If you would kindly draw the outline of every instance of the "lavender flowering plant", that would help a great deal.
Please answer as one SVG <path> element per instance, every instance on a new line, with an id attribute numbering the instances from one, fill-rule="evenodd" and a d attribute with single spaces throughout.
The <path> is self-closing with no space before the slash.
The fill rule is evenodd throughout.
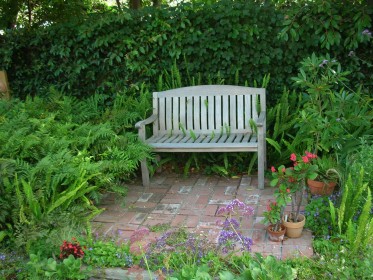
<path id="1" fill-rule="evenodd" d="M 234 250 L 238 242 L 241 246 L 241 251 L 251 251 L 251 247 L 253 243 L 251 238 L 245 236 L 241 233 L 240 228 L 240 222 L 233 216 L 237 216 L 248 217 L 254 214 L 254 210 L 252 207 L 245 204 L 237 199 L 235 199 L 224 207 L 221 207 L 216 214 L 225 216 L 225 221 L 218 221 L 217 224 L 222 226 L 223 228 L 218 238 L 218 246 L 224 254 Z"/>

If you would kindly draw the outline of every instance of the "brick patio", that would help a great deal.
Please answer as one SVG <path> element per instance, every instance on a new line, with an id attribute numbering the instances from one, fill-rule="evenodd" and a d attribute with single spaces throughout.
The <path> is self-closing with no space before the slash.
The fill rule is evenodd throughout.
<path id="1" fill-rule="evenodd" d="M 119 198 L 112 194 L 106 197 L 101 206 L 106 210 L 94 219 L 93 225 L 94 229 L 101 234 L 119 234 L 123 239 L 127 239 L 137 228 L 169 223 L 172 227 L 186 227 L 191 232 L 206 234 L 212 242 L 216 242 L 221 228 L 215 224 L 219 218 L 216 214 L 218 208 L 236 198 L 255 208 L 254 216 L 242 220 L 242 230 L 245 236 L 250 236 L 253 240 L 252 252 L 259 252 L 265 255 L 271 254 L 281 259 L 293 256 L 305 256 L 309 257 L 313 255 L 312 242 L 312 235 L 310 231 L 304 230 L 302 236 L 296 239 L 286 239 L 281 242 L 269 242 L 264 226 L 261 222 L 266 205 L 269 199 L 273 199 L 273 189 L 267 184 L 264 190 L 258 190 L 256 177 L 244 176 L 233 178 L 224 178 L 216 176 L 192 175 L 184 180 L 181 175 L 161 173 L 154 176 L 151 180 L 151 188 L 143 189 L 140 180 L 128 185 L 128 195 L 124 198 Z M 153 240 L 162 233 L 152 233 L 149 238 Z"/>

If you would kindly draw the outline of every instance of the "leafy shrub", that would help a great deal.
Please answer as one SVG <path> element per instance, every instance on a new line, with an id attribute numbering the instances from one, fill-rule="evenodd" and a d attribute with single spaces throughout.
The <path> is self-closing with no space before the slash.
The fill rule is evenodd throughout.
<path id="1" fill-rule="evenodd" d="M 304 102 L 298 114 L 296 127 L 303 140 L 304 144 L 310 150 L 317 152 L 335 152 L 340 158 L 344 158 L 348 154 L 359 148 L 360 142 L 360 137 L 371 135 L 373 131 L 371 123 L 373 117 L 371 107 L 371 100 L 359 90 L 355 92 L 351 88 L 347 86 L 349 71 L 343 71 L 340 63 L 328 57 L 317 57 L 314 53 L 312 56 L 307 58 L 302 61 L 302 66 L 299 70 L 297 77 L 292 78 L 297 86 L 304 91 Z"/>
<path id="2" fill-rule="evenodd" d="M 79 258 L 75 259 L 73 255 L 70 255 L 62 261 L 58 262 L 52 258 L 43 258 L 38 255 L 30 254 L 30 260 L 27 264 L 28 279 L 57 279 L 61 280 L 66 279 L 87 279 L 89 276 L 89 268 L 81 269 L 82 265 L 82 260 Z"/>
<path id="3" fill-rule="evenodd" d="M 347 169 L 351 174 L 359 174 L 360 170 L 364 170 L 364 182 L 367 183 L 372 193 L 373 193 L 373 175 L 371 171 L 372 169 L 373 171 L 373 145 L 369 145 L 369 144 L 365 142 L 366 143 L 363 142 L 359 148 L 359 149 L 355 154 L 351 154 L 346 161 Z"/>
<path id="4" fill-rule="evenodd" d="M 8 30 L 0 38 L 0 63 L 8 73 L 14 95 L 24 97 L 29 94 L 48 94 L 49 85 L 55 85 L 57 89 L 79 96 L 86 96 L 96 92 L 113 94 L 143 81 L 149 82 L 153 91 L 163 69 L 170 69 L 175 62 L 179 67 L 185 84 L 190 84 L 193 77 L 198 76 L 197 80 L 207 83 L 211 78 L 218 75 L 225 80 L 226 84 L 230 83 L 260 80 L 268 73 L 272 78 L 269 88 L 270 99 L 281 92 L 284 85 L 289 86 L 291 82 L 289 78 L 296 73 L 299 61 L 313 52 L 320 54 L 331 53 L 353 71 L 353 81 L 369 85 L 371 77 L 371 65 L 372 49 L 363 30 L 370 27 L 372 11 L 366 7 L 364 2 L 349 1 L 341 3 L 334 1 L 298 1 L 276 6 L 276 1 L 240 1 L 221 0 L 208 6 L 202 0 L 195 3 L 183 3 L 177 6 L 159 9 L 144 9 L 140 11 L 128 11 L 118 14 L 109 12 L 91 15 L 84 22 L 74 21 L 31 29 L 20 29 Z M 348 56 L 351 50 L 355 52 L 355 56 Z M 323 24 L 313 24 L 317 21 Z"/>
<path id="5" fill-rule="evenodd" d="M 292 266 L 293 268 L 297 269 L 297 279 L 369 279 L 373 276 L 372 261 L 372 252 L 371 250 L 357 256 L 351 254 L 350 250 L 340 243 L 340 239 L 332 239 L 328 240 L 322 239 L 316 239 L 313 244 L 316 255 L 316 258 L 294 258 L 286 260 L 285 263 Z"/>
<path id="6" fill-rule="evenodd" d="M 227 278 L 220 278 L 222 279 L 287 279 L 296 279 L 296 275 L 297 269 L 294 269 L 289 265 L 280 260 L 273 256 L 269 256 L 265 257 L 258 253 L 254 255 L 244 254 L 241 256 L 233 256 L 230 262 L 231 266 L 239 270 L 236 277 L 234 274 L 228 271 L 220 274 Z"/>

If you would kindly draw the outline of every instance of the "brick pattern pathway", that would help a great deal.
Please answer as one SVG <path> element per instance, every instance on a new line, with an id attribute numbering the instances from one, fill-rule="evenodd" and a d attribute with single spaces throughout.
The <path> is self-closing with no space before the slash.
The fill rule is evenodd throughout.
<path id="1" fill-rule="evenodd" d="M 233 178 L 224 178 L 216 176 L 192 175 L 186 179 L 174 174 L 161 173 L 154 176 L 151 181 L 151 185 L 148 189 L 143 188 L 140 181 L 130 184 L 128 194 L 125 198 L 118 199 L 114 194 L 110 195 L 105 198 L 102 205 L 106 210 L 94 219 L 93 226 L 98 233 L 106 235 L 119 233 L 123 239 L 128 239 L 135 230 L 141 227 L 147 227 L 167 223 L 174 227 L 187 227 L 189 231 L 207 235 L 212 242 L 216 243 L 221 227 L 216 225 L 216 221 L 222 218 L 216 215 L 218 209 L 236 198 L 255 208 L 254 215 L 249 218 L 243 218 L 241 223 L 243 235 L 253 238 L 252 252 L 259 252 L 265 255 L 273 255 L 281 259 L 293 256 L 305 256 L 309 257 L 313 255 L 312 242 L 312 235 L 310 231 L 304 230 L 300 238 L 292 239 L 286 239 L 281 242 L 272 242 L 268 240 L 265 227 L 261 222 L 268 200 L 273 199 L 273 188 L 268 186 L 263 190 L 258 190 L 256 177 L 244 176 Z M 151 233 L 148 239 L 153 240 L 162 233 Z"/>

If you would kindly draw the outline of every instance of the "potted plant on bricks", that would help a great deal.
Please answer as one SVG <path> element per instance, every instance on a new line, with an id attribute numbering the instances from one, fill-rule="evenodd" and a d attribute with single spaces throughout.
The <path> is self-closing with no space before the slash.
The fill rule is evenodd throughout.
<path id="1" fill-rule="evenodd" d="M 286 229 L 284 225 L 282 223 L 282 217 L 284 208 L 285 207 L 280 205 L 275 201 L 269 201 L 267 205 L 267 209 L 268 210 L 263 213 L 264 216 L 263 223 L 268 223 L 267 230 L 268 236 L 271 241 L 279 242 L 283 240 L 285 233 Z"/>
<path id="2" fill-rule="evenodd" d="M 337 168 L 336 160 L 331 157 L 322 156 L 316 159 L 316 163 L 318 167 L 317 176 L 314 180 L 308 179 L 307 184 L 310 190 L 310 193 L 314 195 L 331 195 L 340 178 L 340 174 Z"/>
<path id="3" fill-rule="evenodd" d="M 290 159 L 294 165 L 287 168 L 283 165 L 276 170 L 273 166 L 272 169 L 272 175 L 271 186 L 276 186 L 278 187 L 275 193 L 277 203 L 287 205 L 291 202 L 291 212 L 285 212 L 282 218 L 283 223 L 286 228 L 286 235 L 289 237 L 300 237 L 305 223 L 305 216 L 300 212 L 306 186 L 306 181 L 309 179 L 315 179 L 317 176 L 318 166 L 314 163 L 317 157 L 316 155 L 305 151 L 305 155 L 301 156 L 302 155 L 291 154 Z"/>

